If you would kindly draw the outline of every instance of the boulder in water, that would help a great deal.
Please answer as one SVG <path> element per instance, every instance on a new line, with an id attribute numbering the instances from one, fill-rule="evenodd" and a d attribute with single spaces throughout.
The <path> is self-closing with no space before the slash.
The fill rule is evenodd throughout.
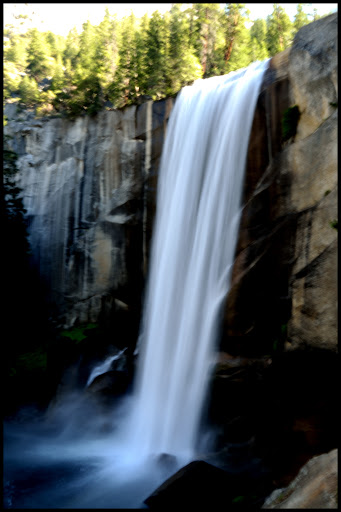
<path id="1" fill-rule="evenodd" d="M 130 381 L 129 377 L 126 372 L 116 371 L 108 371 L 108 372 L 98 375 L 88 387 L 89 392 L 94 393 L 99 393 L 99 394 L 115 396 L 120 395 L 126 392 L 129 385 Z"/>
<path id="2" fill-rule="evenodd" d="M 158 455 L 155 457 L 159 474 L 165 479 L 167 478 L 174 472 L 179 468 L 178 460 L 177 459 L 174 455 L 167 453 L 163 453 Z"/>
<path id="3" fill-rule="evenodd" d="M 167 453 L 163 453 L 157 456 L 157 462 L 160 467 L 161 468 L 170 469 L 176 465 L 176 460 L 177 460 L 175 456 Z"/>
<path id="4" fill-rule="evenodd" d="M 233 472 L 224 470 L 202 460 L 197 460 L 186 465 L 170 477 L 143 502 L 150 508 L 175 510 L 185 508 L 192 510 L 196 508 L 211 510 L 222 507 L 239 508 L 241 505 L 259 509 L 269 492 L 269 488 L 264 487 L 264 482 L 260 482 L 258 478 L 254 478 L 245 471 Z"/>
<path id="5" fill-rule="evenodd" d="M 192 509 L 195 507 L 211 507 L 220 503 L 224 503 L 229 492 L 229 485 L 228 474 L 224 471 L 210 464 L 203 461 L 193 461 L 179 470 L 154 491 L 144 502 L 150 508 L 170 508 L 175 509 L 185 507 Z"/>

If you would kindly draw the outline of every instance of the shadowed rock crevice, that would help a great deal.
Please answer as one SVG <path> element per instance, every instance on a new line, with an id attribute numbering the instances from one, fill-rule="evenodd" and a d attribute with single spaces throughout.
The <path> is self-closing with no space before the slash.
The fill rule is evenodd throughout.
<path id="1" fill-rule="evenodd" d="M 263 354 L 270 350 L 275 338 L 274 333 L 281 325 L 288 324 L 288 340 L 292 349 L 304 343 L 336 350 L 336 250 L 337 230 L 332 228 L 337 218 L 337 137 L 337 110 L 336 83 L 337 62 L 336 45 L 337 15 L 330 15 L 314 23 L 310 34 L 309 26 L 300 31 L 291 48 L 271 59 L 269 69 L 265 75 L 263 89 L 259 98 L 249 145 L 245 180 L 243 208 L 231 288 L 226 304 L 221 348 L 227 352 L 247 354 L 254 354 L 255 346 Z M 285 142 L 281 133 L 283 114 L 295 104 L 300 112 L 296 135 Z M 320 303 L 317 299 L 318 289 L 329 305 L 319 312 Z M 302 277 L 311 273 L 302 286 Z M 307 311 L 315 312 L 307 317 Z M 281 314 L 281 305 L 286 303 Z"/>

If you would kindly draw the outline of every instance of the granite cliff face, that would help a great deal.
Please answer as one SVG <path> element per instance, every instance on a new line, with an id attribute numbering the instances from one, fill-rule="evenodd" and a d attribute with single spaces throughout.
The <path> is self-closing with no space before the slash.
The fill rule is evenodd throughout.
<path id="1" fill-rule="evenodd" d="M 337 216 L 337 14 L 319 20 L 301 29 L 296 36 L 292 47 L 272 59 L 259 100 L 250 141 L 245 183 L 244 204 L 232 286 L 227 302 L 223 346 L 228 351 L 257 352 L 258 347 L 271 348 L 274 343 L 285 344 L 285 348 L 302 348 L 306 346 L 335 350 L 337 345 L 337 229 L 335 222 Z M 282 133 L 282 121 L 294 108 L 298 107 L 299 117 L 295 134 L 286 139 Z"/>
<path id="2" fill-rule="evenodd" d="M 173 102 L 169 99 L 157 103 L 149 102 L 119 111 L 103 111 L 94 118 L 80 117 L 73 122 L 59 118 L 38 120 L 15 113 L 9 104 L 5 113 L 10 118 L 6 128 L 13 149 L 18 155 L 18 185 L 22 188 L 24 205 L 27 210 L 33 263 L 37 268 L 48 292 L 47 298 L 55 310 L 55 315 L 65 327 L 80 323 L 95 322 L 103 315 L 126 318 L 128 331 L 132 321 L 138 323 L 142 290 L 153 219 L 153 204 L 155 181 L 168 115 Z"/>
<path id="3" fill-rule="evenodd" d="M 287 488 L 277 489 L 267 498 L 262 508 L 265 509 L 338 509 L 338 465 L 337 450 L 335 449 L 328 453 L 317 456 L 309 460 L 301 469 L 296 477 Z"/>
<path id="4" fill-rule="evenodd" d="M 308 344 L 335 350 L 337 341 L 337 229 L 333 223 L 337 218 L 337 145 L 338 93 L 337 76 L 337 15 L 332 15 L 309 27 L 305 27 L 297 34 L 290 56 L 289 67 L 292 101 L 299 106 L 301 117 L 298 125 L 295 143 L 288 148 L 287 160 L 292 177 L 290 210 L 297 212 L 297 228 L 295 238 L 295 257 L 291 281 L 292 299 L 292 313 L 289 325 L 289 337 L 293 345 Z"/>
<path id="5" fill-rule="evenodd" d="M 265 508 L 318 507 L 335 509 L 335 464 L 326 456 L 326 465 L 315 471 L 302 466 L 313 457 L 333 450 L 337 445 L 336 419 L 337 279 L 337 15 L 331 15 L 300 29 L 291 48 L 272 59 L 259 99 L 250 140 L 244 191 L 244 203 L 232 283 L 226 306 L 220 357 L 213 380 L 210 402 L 210 417 L 220 430 L 222 451 L 235 442 L 247 448 L 255 458 L 260 457 L 271 469 L 275 495 L 283 500 L 283 504 L 269 502 Z M 299 112 L 297 125 L 291 117 L 289 134 L 282 134 L 282 120 L 289 119 L 294 111 Z M 325 483 L 333 475 L 331 487 Z"/>
<path id="6" fill-rule="evenodd" d="M 244 206 L 232 285 L 225 310 L 222 349 L 231 352 L 254 352 L 266 350 L 275 343 L 286 343 L 287 348 L 308 345 L 335 350 L 336 344 L 336 259 L 337 229 L 332 227 L 337 217 L 337 54 L 337 15 L 331 15 L 300 29 L 291 48 L 271 60 L 258 102 L 249 148 L 244 195 Z M 4 131 L 11 136 L 11 146 L 18 154 L 18 184 L 23 190 L 23 200 L 28 212 L 30 237 L 34 262 L 45 283 L 49 300 L 61 325 L 67 326 L 96 321 L 103 316 L 121 320 L 123 331 L 135 324 L 130 340 L 136 336 L 155 209 L 155 197 L 158 167 L 167 123 L 174 99 L 151 101 L 119 111 L 103 111 L 93 118 L 81 117 L 73 121 L 58 118 L 37 120 L 29 116 L 11 112 L 12 104 L 5 107 L 9 121 Z M 287 110 L 296 105 L 300 114 L 295 135 L 283 141 L 282 120 Z"/>

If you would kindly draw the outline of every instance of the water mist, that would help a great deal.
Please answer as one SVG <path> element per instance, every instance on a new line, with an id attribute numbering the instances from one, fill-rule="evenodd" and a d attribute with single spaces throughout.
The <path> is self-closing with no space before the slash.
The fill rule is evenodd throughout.
<path id="1" fill-rule="evenodd" d="M 157 194 L 157 206 L 139 347 L 139 361 L 133 394 L 122 401 L 104 418 L 100 408 L 85 401 L 79 393 L 71 393 L 55 407 L 53 424 L 44 421 L 5 424 L 5 508 L 116 508 L 141 508 L 147 495 L 175 470 L 196 456 L 200 422 L 217 345 L 222 311 L 229 288 L 241 213 L 241 202 L 248 143 L 261 82 L 269 61 L 254 63 L 247 68 L 226 75 L 197 81 L 180 91 L 170 117 L 161 162 Z M 168 471 L 157 464 L 158 455 L 166 453 L 176 457 L 176 463 Z M 111 356 L 101 365 L 97 365 L 89 376 L 88 384 L 103 371 L 107 371 L 116 356 Z"/>

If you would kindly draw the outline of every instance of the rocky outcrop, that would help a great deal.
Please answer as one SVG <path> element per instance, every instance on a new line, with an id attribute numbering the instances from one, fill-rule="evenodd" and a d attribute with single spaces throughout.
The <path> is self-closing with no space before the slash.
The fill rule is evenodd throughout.
<path id="1" fill-rule="evenodd" d="M 213 379 L 209 404 L 209 418 L 218 429 L 217 443 L 222 451 L 222 459 L 228 458 L 224 450 L 232 443 L 245 443 L 251 454 L 259 456 L 270 469 L 275 487 L 286 487 L 311 457 L 333 449 L 337 446 L 336 417 L 337 307 L 337 225 L 337 115 L 337 15 L 330 15 L 313 23 L 299 31 L 291 48 L 271 59 L 258 102 L 250 140 L 245 181 L 243 209 L 231 287 L 226 304 L 221 347 L 222 353 Z M 294 107 L 298 107 L 299 117 L 297 125 L 291 127 L 289 138 L 282 131 L 282 121 L 289 118 Z"/>
<path id="2" fill-rule="evenodd" d="M 156 489 L 144 502 L 150 509 L 163 510 L 186 509 L 199 509 L 212 510 L 224 508 L 233 509 L 240 509 L 240 506 L 255 509 L 259 507 L 263 501 L 260 497 L 266 488 L 266 484 L 262 475 L 258 474 L 251 475 L 242 470 L 238 472 L 226 471 L 202 460 L 196 460 L 181 468 Z"/>
<path id="3" fill-rule="evenodd" d="M 266 353 L 276 347 L 296 348 L 304 346 L 336 350 L 337 342 L 337 225 L 337 14 L 333 14 L 302 28 L 296 36 L 292 47 L 272 59 L 258 103 L 250 140 L 244 195 L 244 204 L 238 246 L 231 287 L 226 306 L 222 347 L 232 353 Z M 293 107 L 298 108 L 299 118 L 297 126 L 293 126 L 293 135 L 287 139 L 282 133 L 282 123 Z"/>
<path id="4" fill-rule="evenodd" d="M 332 351 L 297 349 L 275 355 L 256 358 L 244 357 L 233 357 L 227 354 L 220 353 L 207 402 L 207 421 L 215 430 L 215 453 L 210 460 L 223 468 L 238 467 L 241 463 L 254 465 L 260 459 L 270 473 L 274 488 L 287 486 L 295 477 L 302 466 L 312 457 L 329 451 L 338 446 L 337 410 L 335 406 L 337 399 L 338 356 Z"/>
<path id="5" fill-rule="evenodd" d="M 291 180 L 290 210 L 297 213 L 297 227 L 295 235 L 295 256 L 291 281 L 292 309 L 288 334 L 293 347 L 305 344 L 336 350 L 337 336 L 337 231 L 332 225 L 337 218 L 337 121 L 338 117 L 337 102 L 337 14 L 322 19 L 318 22 L 303 28 L 297 35 L 290 53 L 289 72 L 292 93 L 292 103 L 298 105 L 301 113 L 295 143 L 289 146 L 287 159 L 290 164 Z"/>
<path id="6" fill-rule="evenodd" d="M 337 455 L 338 451 L 335 449 L 330 452 L 313 458 L 303 466 L 295 479 L 291 482 L 289 486 L 283 489 L 276 489 L 266 500 L 262 508 L 265 509 L 338 509 L 338 490 Z"/>
<path id="7" fill-rule="evenodd" d="M 6 129 L 12 149 L 18 153 L 18 184 L 22 189 L 23 201 L 27 212 L 33 264 L 38 270 L 47 291 L 47 299 L 55 309 L 55 315 L 65 327 L 97 321 L 102 314 L 115 319 L 124 317 L 122 329 L 126 334 L 132 330 L 131 325 L 135 324 L 131 337 L 136 339 L 144 277 L 147 265 L 147 251 L 151 233 L 155 177 L 158 166 L 166 124 L 173 100 L 169 99 L 161 102 L 149 102 L 122 110 L 103 111 L 94 118 L 81 117 L 73 121 L 58 118 L 37 120 L 31 115 L 16 113 L 11 104 L 4 110 L 9 119 Z"/>
<path id="8" fill-rule="evenodd" d="M 266 489 L 266 482 L 259 475 L 247 478 L 245 474 L 236 472 L 232 473 L 201 460 L 194 461 L 180 469 L 159 486 L 144 502 L 151 509 L 173 510 L 180 508 L 203 508 L 209 510 L 214 508 L 245 509 L 322 509 L 338 509 L 337 494 L 338 487 L 337 476 L 337 449 L 313 458 L 303 466 L 294 480 L 285 488 L 275 490 L 264 500 L 262 494 Z"/>

